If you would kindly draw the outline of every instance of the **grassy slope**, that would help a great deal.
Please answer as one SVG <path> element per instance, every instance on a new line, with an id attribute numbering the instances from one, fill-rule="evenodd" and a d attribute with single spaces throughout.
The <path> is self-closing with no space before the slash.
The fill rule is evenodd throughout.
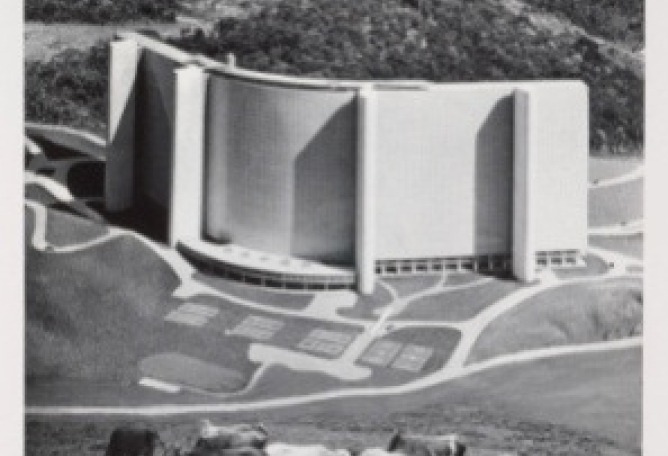
<path id="1" fill-rule="evenodd" d="M 284 308 L 295 310 L 301 310 L 307 307 L 314 298 L 312 293 L 304 293 L 290 292 L 255 286 L 242 283 L 232 280 L 201 273 L 194 274 L 195 279 L 210 286 L 218 291 L 253 302 Z"/>
<path id="2" fill-rule="evenodd" d="M 373 294 L 367 295 L 360 295 L 355 303 L 353 307 L 337 309 L 337 313 L 343 316 L 351 318 L 376 319 L 378 315 L 374 315 L 374 311 L 390 304 L 392 300 L 392 296 L 386 288 L 377 283 L 376 283 Z"/>
<path id="3" fill-rule="evenodd" d="M 463 321 L 471 318 L 495 302 L 520 288 L 521 284 L 516 281 L 504 280 L 495 280 L 495 281 L 460 290 L 444 291 L 439 294 L 423 297 L 414 301 L 400 314 L 395 318 L 400 319 L 431 320 L 435 319 L 449 321 Z"/>
<path id="4" fill-rule="evenodd" d="M 435 275 L 423 275 L 425 276 L 392 277 L 383 278 L 383 281 L 396 291 L 399 297 L 402 298 L 416 293 L 433 286 L 441 279 L 441 276 Z"/>
<path id="5" fill-rule="evenodd" d="M 46 241 L 56 246 L 60 246 L 89 241 L 99 237 L 107 233 L 107 228 L 103 225 L 91 221 L 87 219 L 56 210 L 51 209 L 47 209 L 47 222 Z"/>
<path id="6" fill-rule="evenodd" d="M 547 291 L 529 299 L 512 310 L 502 315 L 487 327 L 476 342 L 466 362 L 472 363 L 502 355 L 530 349 L 570 344 L 575 344 L 618 339 L 641 334 L 642 320 L 642 292 L 640 279 L 613 279 L 601 282 L 566 285 Z"/>
<path id="7" fill-rule="evenodd" d="M 59 202 L 53 195 L 38 184 L 27 184 L 24 188 L 24 194 L 26 199 L 38 202 L 46 206 L 51 206 L 49 205 Z"/>
<path id="8" fill-rule="evenodd" d="M 178 352 L 216 364 L 236 369 L 248 376 L 256 367 L 246 359 L 247 341 L 236 338 L 223 338 L 220 333 L 213 331 L 197 331 L 167 322 L 161 318 L 177 304 L 169 296 L 178 283 L 178 279 L 167 265 L 143 244 L 131 237 L 122 237 L 80 252 L 63 254 L 40 253 L 31 248 L 26 248 L 26 373 L 29 389 L 53 382 L 70 382 L 69 386 L 70 394 L 77 389 L 77 382 L 85 381 L 102 383 L 115 381 L 127 384 L 138 379 L 137 365 L 143 357 L 162 352 Z"/>
<path id="9" fill-rule="evenodd" d="M 315 320 L 308 318 L 285 316 L 281 316 L 267 311 L 256 309 L 249 309 L 241 305 L 231 303 L 221 298 L 211 295 L 205 295 L 201 294 L 193 297 L 189 301 L 217 307 L 221 308 L 223 311 L 217 324 L 223 325 L 227 328 L 234 326 L 249 315 L 259 316 L 281 321 L 285 324 L 275 335 L 272 339 L 272 344 L 288 348 L 296 346 L 311 330 L 317 328 L 348 333 L 355 333 L 360 332 L 362 328 L 356 325 L 350 324 L 333 323 L 328 321 Z"/>
<path id="10" fill-rule="evenodd" d="M 146 319 L 159 311 L 163 301 L 177 284 L 176 277 L 138 241 L 128 237 L 113 240 L 94 249 L 72 254 L 45 254 L 26 248 L 26 357 L 27 378 L 33 380 L 55 377 L 96 379 L 129 377 L 128 362 L 137 356 L 128 340 L 152 337 L 145 332 Z"/>
<path id="11" fill-rule="evenodd" d="M 625 221 L 632 221 L 643 217 L 643 206 L 644 178 L 613 186 L 590 189 L 588 204 L 589 209 L 588 220 L 588 226 L 595 227 L 616 224 Z"/>
<path id="12" fill-rule="evenodd" d="M 619 252 L 636 258 L 643 259 L 643 252 L 644 234 L 636 234 L 638 235 L 624 236 L 612 236 L 608 237 L 604 236 L 590 236 L 588 241 L 590 245 L 603 248 L 609 250 Z"/>
<path id="13" fill-rule="evenodd" d="M 330 390 L 349 388 L 389 386 L 403 384 L 432 373 L 440 369 L 449 359 L 460 338 L 459 331 L 444 328 L 409 328 L 394 331 L 378 340 L 386 340 L 396 341 L 406 344 L 414 344 L 433 347 L 434 351 L 420 372 L 415 373 L 390 367 L 368 366 L 372 368 L 372 375 L 366 379 L 354 382 L 345 382 L 318 372 L 296 372 L 282 366 L 273 366 L 268 369 L 253 389 L 248 394 L 243 396 L 243 400 L 255 400 L 286 396 L 295 396 L 322 392 Z"/>
<path id="14" fill-rule="evenodd" d="M 638 166 L 642 164 L 642 161 L 635 158 L 616 158 L 590 157 L 589 161 L 588 172 L 589 181 L 615 178 L 630 172 Z"/>
<path id="15" fill-rule="evenodd" d="M 640 428 L 640 373 L 641 353 L 638 348 L 612 352 L 576 355 L 507 366 L 403 396 L 372 398 L 355 398 L 270 410 L 212 415 L 217 422 L 250 422 L 263 420 L 274 440 L 298 443 L 323 443 L 331 447 L 348 447 L 358 449 L 374 446 L 385 446 L 395 428 L 437 433 L 459 432 L 472 446 L 501 449 L 536 456 L 590 456 L 595 454 L 638 455 Z M 134 423 L 156 427 L 166 441 L 183 441 L 194 432 L 199 415 L 181 416 L 154 419 L 94 417 L 76 418 L 27 418 L 27 454 L 34 456 L 51 455 L 56 448 L 63 454 L 79 454 L 89 451 L 91 445 L 105 441 L 113 428 L 121 423 Z"/>

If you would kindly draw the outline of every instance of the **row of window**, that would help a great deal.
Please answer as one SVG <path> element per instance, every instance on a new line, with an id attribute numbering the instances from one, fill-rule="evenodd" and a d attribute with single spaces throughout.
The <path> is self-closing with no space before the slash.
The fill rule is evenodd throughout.
<path id="1" fill-rule="evenodd" d="M 282 289 L 323 291 L 328 290 L 355 289 L 355 274 L 344 276 L 320 276 L 289 274 L 283 274 L 267 271 L 261 271 L 244 268 L 214 260 L 202 258 L 196 255 L 187 255 L 190 259 L 201 271 L 222 277 L 254 285 Z M 470 271 L 501 272 L 508 271 L 511 266 L 511 257 L 506 254 L 492 255 L 422 259 L 380 260 L 376 262 L 375 273 L 380 276 L 405 275 L 416 275 L 426 273 L 439 273 L 445 271 L 459 272 Z M 582 264 L 580 252 L 573 250 L 565 251 L 542 251 L 536 253 L 536 263 L 538 267 L 573 267 Z"/>
<path id="2" fill-rule="evenodd" d="M 376 273 L 383 276 L 390 275 L 413 274 L 448 271 L 503 271 L 510 268 L 510 259 L 509 255 L 503 254 L 472 257 L 454 257 L 423 259 L 397 260 L 381 260 L 376 262 Z"/>
<path id="3" fill-rule="evenodd" d="M 355 284 L 355 276 L 351 274 L 347 276 L 321 276 L 274 273 L 276 272 L 249 269 L 207 258 L 202 258 L 195 254 L 191 254 L 183 249 L 183 251 L 194 265 L 202 272 L 253 285 L 275 288 L 295 290 L 315 290 L 313 291 L 352 289 Z"/>

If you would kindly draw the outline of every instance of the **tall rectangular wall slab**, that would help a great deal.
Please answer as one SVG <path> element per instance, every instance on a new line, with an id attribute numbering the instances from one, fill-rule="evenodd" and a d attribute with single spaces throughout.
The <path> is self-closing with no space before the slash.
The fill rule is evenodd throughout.
<path id="1" fill-rule="evenodd" d="M 378 90 L 378 165 L 376 210 L 378 227 L 377 259 L 404 259 L 501 254 L 509 252 L 511 241 L 511 219 L 513 124 L 512 84 L 506 83 L 474 84 L 462 83 L 434 87 L 427 90 Z"/>
<path id="2" fill-rule="evenodd" d="M 175 245 L 180 240 L 190 238 L 198 239 L 202 236 L 203 202 L 204 146 L 205 111 L 207 88 L 207 76 L 201 68 L 190 66 L 175 70 L 176 78 L 174 101 L 174 121 L 172 145 L 172 178 L 169 217 L 169 228 L 168 237 L 170 245 Z"/>
<path id="3" fill-rule="evenodd" d="M 105 186 L 105 203 L 108 211 L 118 211 L 129 208 L 133 204 L 134 184 L 135 112 L 136 83 L 140 51 L 136 42 L 132 40 L 110 42 L 109 84 L 108 89 L 108 109 L 107 152 Z"/>
<path id="4" fill-rule="evenodd" d="M 536 84 L 527 84 L 515 92 L 515 137 L 513 219 L 513 271 L 520 280 L 529 281 L 535 277 L 535 253 L 555 251 L 585 251 L 587 243 L 587 174 L 588 152 L 588 97 L 586 84 L 573 81 L 561 81 Z"/>
<path id="5" fill-rule="evenodd" d="M 587 244 L 588 146 L 588 91 L 585 83 L 574 81 L 556 81 L 533 86 L 530 91 L 531 104 L 530 123 L 532 139 L 531 159 L 532 163 L 533 194 L 535 245 L 536 251 L 555 251 L 570 250 L 585 251 Z"/>
<path id="6" fill-rule="evenodd" d="M 532 194 L 534 190 L 531 153 L 536 151 L 536 145 L 532 136 L 532 124 L 536 120 L 531 118 L 532 113 L 531 94 L 528 90 L 516 90 L 514 97 L 514 155 L 513 190 L 513 204 L 512 261 L 512 268 L 514 276 L 524 282 L 534 281 L 536 274 L 536 268 L 534 239 L 535 227 L 533 222 L 534 212 Z"/>
<path id="7" fill-rule="evenodd" d="M 378 134 L 377 121 L 378 114 L 376 93 L 370 89 L 363 89 L 358 92 L 358 138 L 357 161 L 356 237 L 355 241 L 356 261 L 356 268 L 358 276 L 358 291 L 363 294 L 373 294 L 375 278 L 375 246 L 376 240 L 375 203 L 377 135 Z"/>

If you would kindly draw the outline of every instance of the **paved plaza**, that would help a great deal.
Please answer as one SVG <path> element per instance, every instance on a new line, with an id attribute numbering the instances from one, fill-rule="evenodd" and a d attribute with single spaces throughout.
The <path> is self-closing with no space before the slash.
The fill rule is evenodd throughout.
<path id="1" fill-rule="evenodd" d="M 327 330 L 321 329 L 314 329 L 298 344 L 298 348 L 304 350 L 323 354 L 331 356 L 336 356 L 341 354 L 354 338 L 353 334 Z"/>
<path id="2" fill-rule="evenodd" d="M 205 325 L 208 321 L 219 313 L 218 309 L 208 306 L 190 303 L 185 303 L 169 313 L 165 316 L 165 320 L 175 323 L 198 327 Z"/>
<path id="3" fill-rule="evenodd" d="M 269 341 L 284 326 L 284 322 L 278 320 L 260 316 L 250 315 L 243 320 L 242 322 L 229 332 L 229 334 L 241 336 L 260 341 Z"/>

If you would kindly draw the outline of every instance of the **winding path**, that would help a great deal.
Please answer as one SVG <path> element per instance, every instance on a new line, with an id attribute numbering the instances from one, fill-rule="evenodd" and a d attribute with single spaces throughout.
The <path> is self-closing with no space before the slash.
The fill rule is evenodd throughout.
<path id="1" fill-rule="evenodd" d="M 590 248 L 589 252 L 599 256 L 607 263 L 612 265 L 607 272 L 596 276 L 560 279 L 548 270 L 542 272 L 537 283 L 516 290 L 486 308 L 470 319 L 460 322 L 393 319 L 391 323 L 392 329 L 427 327 L 440 327 L 458 330 L 461 334 L 461 339 L 446 365 L 437 371 L 401 385 L 388 387 L 344 388 L 300 396 L 241 402 L 231 402 L 238 393 L 212 396 L 228 402 L 199 405 L 159 405 L 130 407 L 46 406 L 26 406 L 26 414 L 49 415 L 116 414 L 159 415 L 206 412 L 226 412 L 284 407 L 337 398 L 404 394 L 504 365 L 578 353 L 619 350 L 642 345 L 642 338 L 635 338 L 617 341 L 554 347 L 519 352 L 468 365 L 466 361 L 481 333 L 500 316 L 539 293 L 568 284 L 592 282 L 627 276 L 640 276 L 629 272 L 631 266 L 642 266 L 642 261 L 622 254 L 598 248 Z M 199 294 L 217 296 L 251 310 L 259 310 L 281 316 L 308 318 L 315 320 L 361 326 L 364 330 L 345 350 L 339 358 L 330 360 L 307 354 L 256 343 L 250 345 L 248 357 L 262 364 L 244 390 L 249 392 L 270 365 L 281 364 L 290 368 L 311 370 L 349 381 L 367 378 L 371 372 L 370 368 L 357 365 L 356 361 L 373 341 L 389 332 L 389 319 L 402 313 L 409 305 L 422 297 L 445 293 L 449 291 L 480 286 L 492 280 L 485 278 L 466 284 L 445 288 L 446 274 L 435 285 L 401 298 L 388 282 L 381 283 L 391 294 L 393 302 L 375 311 L 379 319 L 372 321 L 340 315 L 337 310 L 355 305 L 357 295 L 348 291 L 317 293 L 312 301 L 303 311 L 264 305 L 231 295 L 200 282 L 194 278 L 196 270 L 176 251 L 128 230 L 109 226 L 107 233 L 93 240 L 59 247 L 49 244 L 46 237 L 48 218 L 47 208 L 39 202 L 26 201 L 26 206 L 35 213 L 35 226 L 29 242 L 35 249 L 54 254 L 84 250 L 122 236 L 131 236 L 145 244 L 174 270 L 181 283 L 174 293 L 174 297 L 189 298 Z M 71 166 L 86 160 L 80 158 L 50 161 L 37 146 L 28 142 L 33 157 L 25 174 L 26 183 L 39 185 L 61 202 L 68 204 L 80 204 L 101 198 L 76 199 L 67 188 L 67 174 Z M 642 220 L 624 226 L 590 229 L 590 234 L 642 231 Z M 639 167 L 626 175 L 598 182 L 597 187 L 615 185 L 641 178 L 643 169 Z M 39 170 L 45 167 L 55 168 L 54 176 L 48 177 L 38 174 Z"/>

